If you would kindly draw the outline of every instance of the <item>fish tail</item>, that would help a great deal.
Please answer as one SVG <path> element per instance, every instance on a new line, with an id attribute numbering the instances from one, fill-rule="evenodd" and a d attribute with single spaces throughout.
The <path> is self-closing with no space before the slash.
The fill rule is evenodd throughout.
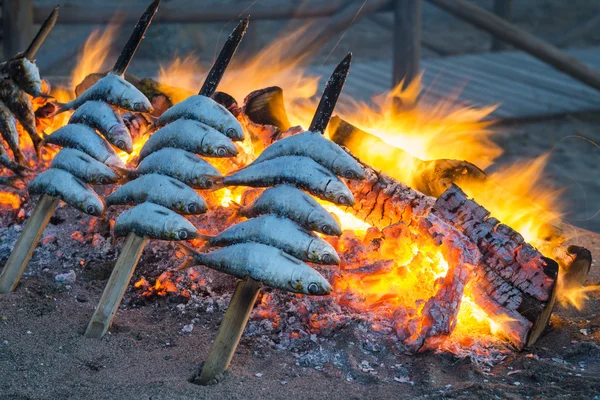
<path id="1" fill-rule="evenodd" d="M 121 182 L 124 183 L 135 179 L 140 176 L 139 172 L 125 168 L 115 166 L 111 168 L 114 169 L 121 177 Z"/>
<path id="2" fill-rule="evenodd" d="M 196 265 L 195 260 L 195 256 L 197 253 L 195 250 L 181 243 L 176 243 L 176 244 L 179 248 L 185 255 L 187 257 L 185 261 L 174 270 L 179 271 L 187 269 Z"/>
<path id="3" fill-rule="evenodd" d="M 24 166 L 27 166 L 27 160 L 24 154 L 20 148 L 16 147 L 13 152 L 16 162 Z"/>
<path id="4" fill-rule="evenodd" d="M 55 98 L 51 95 L 40 92 L 38 93 L 37 93 L 35 97 L 46 99 L 53 99 Z"/>
<path id="5" fill-rule="evenodd" d="M 232 209 L 232 215 L 228 218 L 227 222 L 231 223 L 236 219 L 239 217 L 244 216 L 244 207 L 240 204 L 232 200 L 232 201 L 229 202 L 228 209 Z"/>
<path id="6" fill-rule="evenodd" d="M 55 105 L 55 110 L 48 115 L 47 118 L 53 118 L 57 115 L 62 113 L 70 109 L 71 108 L 68 103 L 63 103 L 56 101 L 52 101 L 51 104 Z"/>

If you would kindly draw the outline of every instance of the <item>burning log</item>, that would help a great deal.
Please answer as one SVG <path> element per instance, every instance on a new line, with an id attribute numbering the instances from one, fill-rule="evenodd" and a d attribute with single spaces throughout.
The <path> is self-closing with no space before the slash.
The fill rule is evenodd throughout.
<path id="1" fill-rule="evenodd" d="M 476 166 L 466 161 L 441 159 L 437 160 L 422 160 L 412 156 L 408 152 L 390 145 L 381 139 L 354 126 L 338 117 L 333 117 L 331 123 L 330 130 L 331 140 L 348 148 L 357 158 L 361 159 L 361 153 L 380 148 L 384 148 L 391 152 L 386 158 L 387 163 L 391 160 L 402 160 L 403 164 L 408 165 L 417 172 L 413 182 L 409 182 L 413 188 L 429 196 L 439 197 L 453 183 L 459 184 L 466 180 L 485 180 L 488 176 Z M 376 162 L 372 167 L 379 168 Z"/>

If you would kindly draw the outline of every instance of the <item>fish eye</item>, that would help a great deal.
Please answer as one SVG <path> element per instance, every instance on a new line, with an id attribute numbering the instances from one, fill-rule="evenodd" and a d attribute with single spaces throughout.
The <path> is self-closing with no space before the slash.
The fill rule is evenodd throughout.
<path id="1" fill-rule="evenodd" d="M 86 213 L 90 215 L 95 215 L 96 213 L 96 207 L 93 205 L 88 205 L 86 208 Z"/>
<path id="2" fill-rule="evenodd" d="M 121 149 L 125 148 L 125 142 L 123 140 L 119 140 L 116 142 L 116 146 Z"/>
<path id="3" fill-rule="evenodd" d="M 224 147 L 218 147 L 216 150 L 218 156 L 226 156 L 228 153 L 227 149 Z"/>
<path id="4" fill-rule="evenodd" d="M 331 254 L 326 253 L 321 256 L 321 258 L 322 262 L 326 264 L 334 264 L 334 262 L 333 258 Z"/>
<path id="5" fill-rule="evenodd" d="M 328 225 L 326 224 L 322 226 L 321 229 L 322 232 L 328 235 L 333 235 L 333 229 Z"/>
<path id="6" fill-rule="evenodd" d="M 198 212 L 199 210 L 199 208 L 196 203 L 191 203 L 187 206 L 187 210 L 188 212 L 193 214 Z"/>
<path id="7" fill-rule="evenodd" d="M 237 131 L 233 128 L 230 128 L 226 130 L 226 136 L 230 137 L 231 138 L 237 138 L 238 136 L 238 135 Z"/>
<path id="8" fill-rule="evenodd" d="M 336 201 L 338 204 L 345 205 L 350 205 L 350 202 L 348 198 L 344 195 L 341 195 L 337 197 Z"/>
<path id="9" fill-rule="evenodd" d="M 105 177 L 100 177 L 99 179 L 99 183 L 102 185 L 107 185 L 109 182 L 107 178 Z"/>
<path id="10" fill-rule="evenodd" d="M 348 170 L 343 174 L 345 178 L 350 179 L 358 179 L 358 175 L 353 171 L 352 170 Z"/>
<path id="11" fill-rule="evenodd" d="M 308 292 L 311 294 L 317 294 L 319 291 L 319 285 L 313 282 L 308 285 Z"/>
<path id="12" fill-rule="evenodd" d="M 180 230 L 178 234 L 179 239 L 184 240 L 186 239 L 188 235 L 186 231 L 184 230 Z"/>

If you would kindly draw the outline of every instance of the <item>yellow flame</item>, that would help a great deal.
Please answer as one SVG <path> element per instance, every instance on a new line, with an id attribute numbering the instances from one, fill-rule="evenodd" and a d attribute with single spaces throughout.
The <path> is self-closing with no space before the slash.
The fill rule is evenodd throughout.
<path id="1" fill-rule="evenodd" d="M 78 58 L 77 64 L 72 73 L 71 80 L 72 87 L 74 88 L 78 85 L 90 74 L 100 72 L 104 70 L 106 61 L 118 29 L 117 24 L 109 24 L 104 31 L 96 30 L 91 33 L 86 42 L 83 49 Z"/>

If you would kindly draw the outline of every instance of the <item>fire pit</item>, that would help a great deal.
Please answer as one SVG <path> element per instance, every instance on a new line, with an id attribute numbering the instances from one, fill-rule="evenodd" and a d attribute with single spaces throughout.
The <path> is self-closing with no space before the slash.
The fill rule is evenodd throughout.
<path id="1" fill-rule="evenodd" d="M 331 295 L 320 298 L 267 290 L 260 294 L 245 334 L 263 346 L 296 352 L 299 366 L 344 365 L 331 344 L 319 345 L 334 338 L 359 339 L 370 353 L 389 346 L 414 355 L 428 351 L 470 358 L 484 371 L 514 353 L 532 347 L 547 327 L 557 300 L 580 308 L 590 288 L 583 287 L 592 262 L 591 253 L 582 247 L 564 245 L 569 238 L 551 202 L 538 201 L 523 181 L 506 188 L 506 176 L 535 176 L 544 160 L 539 160 L 531 169 L 486 175 L 482 169 L 499 153 L 486 136 L 489 124 L 479 119 L 491 110 L 451 109 L 442 104 L 437 110 L 424 110 L 416 103 L 418 81 L 404 90 L 394 89 L 375 109 L 348 101 L 340 103 L 339 115 L 333 119 L 325 135 L 355 158 L 366 172 L 366 180 L 343 179 L 354 197 L 355 205 L 315 200 L 336 218 L 342 230 L 341 235 L 322 236 L 340 256 L 340 266 L 311 265 L 333 285 Z M 307 110 L 315 108 L 314 98 L 302 99 L 301 88 L 311 80 L 305 77 L 291 85 L 291 91 L 259 81 L 250 93 L 240 93 L 234 78 L 225 77 L 218 93 L 211 97 L 237 118 L 250 138 L 238 144 L 236 157 L 209 160 L 224 177 L 247 166 L 275 142 L 298 134 L 309 126 Z M 160 303 L 162 298 L 178 304 L 177 308 L 196 307 L 211 315 L 215 309 L 223 312 L 231 295 L 231 281 L 203 268 L 179 272 L 174 270 L 184 257 L 182 252 L 163 242 L 147 246 L 125 305 L 129 307 Z M 42 239 L 40 253 L 86 266 L 96 264 L 114 264 L 117 251 L 111 247 L 111 228 L 122 207 L 111 207 L 103 217 L 73 220 L 73 211 L 60 207 Z M 244 214 L 265 190 L 236 186 L 215 190 L 204 184 L 194 187 L 206 200 L 208 212 L 187 217 L 202 235 L 188 243 L 197 250 L 208 247 L 205 239 L 249 218 Z M 151 100 L 156 117 L 191 94 L 191 85 L 181 89 L 171 84 L 179 72 L 175 67 L 156 79 L 125 77 Z M 120 159 L 132 168 L 153 131 L 150 116 L 129 114 L 123 117 L 133 137 L 132 153 L 118 152 Z M 0 197 L 5 225 L 24 222 L 32 203 L 23 189 L 3 189 Z M 37 129 L 48 134 L 66 125 L 71 115 L 49 113 L 52 104 L 44 99 L 35 104 Z M 80 94 L 104 75 L 90 69 L 73 85 Z M 55 155 L 53 149 L 43 148 L 40 162 L 31 164 L 34 176 L 48 168 Z M 461 148 L 445 151 L 437 143 L 440 134 L 455 133 Z M 69 90 L 54 86 L 52 93 L 57 100 L 72 100 Z M 35 147 L 21 134 L 23 150 L 30 160 Z M 258 64 L 248 63 L 231 75 L 251 74 Z M 376 370 L 370 362 L 360 362 L 358 368 L 367 375 Z M 194 333 L 197 322 L 183 326 L 183 333 Z M 97 190 L 105 197 L 115 192 L 112 186 Z M 397 382 L 412 382 L 400 372 Z M 287 67 L 277 73 L 284 80 Z M 394 138 L 394 129 L 404 132 Z"/>

